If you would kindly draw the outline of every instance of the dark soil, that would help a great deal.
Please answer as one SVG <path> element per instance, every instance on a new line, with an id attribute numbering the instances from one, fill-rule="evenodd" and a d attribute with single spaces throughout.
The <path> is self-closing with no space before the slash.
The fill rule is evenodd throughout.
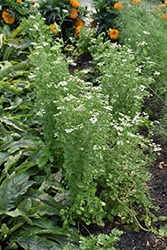
<path id="1" fill-rule="evenodd" d="M 128 230 L 120 223 L 119 219 L 115 218 L 115 223 L 108 225 L 107 223 L 105 227 L 98 227 L 95 223 L 88 226 L 80 227 L 81 234 L 85 236 L 89 236 L 89 233 L 93 234 L 104 233 L 109 233 L 114 228 L 115 228 L 124 232 L 120 237 L 120 240 L 115 243 L 114 248 L 122 250 L 163 250 L 167 249 L 167 238 L 164 236 L 155 235 L 155 234 L 141 230 L 137 232 L 133 230 Z M 150 188 L 150 195 L 153 200 L 153 204 L 157 207 L 159 207 L 158 211 L 154 213 L 157 216 L 167 216 L 167 146 L 162 143 L 161 148 L 162 148 L 161 153 L 149 168 L 149 170 L 152 175 L 151 179 L 146 183 Z M 69 71 L 72 75 L 75 69 L 80 70 L 89 68 L 93 68 L 93 66 L 90 61 L 91 61 L 91 56 L 80 57 L 77 61 L 77 66 L 69 66 Z M 167 226 L 167 221 L 165 222 L 156 222 L 154 226 L 158 230 L 162 226 Z M 151 109 L 154 115 L 157 111 L 158 107 L 155 107 L 156 110 L 154 110 L 154 107 L 149 108 L 149 101 L 147 100 L 145 104 L 145 109 Z M 161 140 L 160 136 L 155 136 L 154 141 L 156 143 L 161 144 Z M 144 129 L 140 128 L 140 132 L 144 134 L 145 133 Z M 151 120 L 157 119 L 157 117 L 151 117 Z"/>

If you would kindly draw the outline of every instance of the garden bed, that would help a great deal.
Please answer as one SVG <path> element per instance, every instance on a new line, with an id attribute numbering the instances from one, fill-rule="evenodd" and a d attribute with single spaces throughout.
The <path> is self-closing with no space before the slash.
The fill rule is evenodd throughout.
<path id="1" fill-rule="evenodd" d="M 100 233 L 108 234 L 111 230 L 115 228 L 122 231 L 124 233 L 120 236 L 120 240 L 115 243 L 114 246 L 116 249 L 125 250 L 163 250 L 167 249 L 167 240 L 165 236 L 156 235 L 150 232 L 146 232 L 140 229 L 137 233 L 134 229 L 129 230 L 125 228 L 121 222 L 120 218 L 116 217 L 113 224 L 108 222 L 104 227 L 101 227 L 96 224 L 92 224 L 88 226 L 84 223 L 80 225 L 80 233 L 88 238 L 91 233 L 96 235 Z M 159 207 L 159 211 L 153 213 L 157 216 L 166 216 L 167 208 L 167 149 L 167 145 L 163 143 L 163 139 L 159 136 L 154 135 L 154 142 L 161 145 L 161 152 L 156 159 L 148 169 L 152 176 L 150 180 L 147 183 L 150 189 L 150 195 L 153 200 L 153 204 L 157 207 Z M 90 55 L 83 55 L 77 59 L 75 66 L 69 66 L 69 70 L 70 74 L 74 74 L 75 70 L 81 71 L 87 69 L 92 69 L 93 67 L 91 60 L 92 59 Z M 158 105 L 150 108 L 150 100 L 146 100 L 143 109 L 146 110 L 151 110 L 153 114 L 158 114 L 161 112 L 162 106 Z M 167 226 L 167 222 L 159 222 L 154 225 L 158 231 L 161 226 Z M 145 126 L 140 128 L 140 133 L 147 135 Z M 158 119 L 157 115 L 151 115 L 150 118 L 153 121 Z"/>

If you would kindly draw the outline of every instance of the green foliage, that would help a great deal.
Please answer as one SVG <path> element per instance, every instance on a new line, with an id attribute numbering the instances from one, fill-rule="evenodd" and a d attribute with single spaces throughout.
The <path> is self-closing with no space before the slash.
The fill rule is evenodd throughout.
<path id="1" fill-rule="evenodd" d="M 52 53 L 52 47 L 46 46 L 45 43 L 36 44 L 29 59 L 36 67 L 32 74 L 32 79 L 37 89 L 36 96 L 37 94 L 36 103 L 43 129 L 43 133 L 54 158 L 59 159 L 58 166 L 63 168 L 65 179 L 65 188 L 70 190 L 71 196 L 67 199 L 72 203 L 65 209 L 61 209 L 61 214 L 64 220 L 64 226 L 69 222 L 73 224 L 75 219 L 80 220 L 84 220 L 88 225 L 92 222 L 103 225 L 103 219 L 112 220 L 116 215 L 122 218 L 123 223 L 127 222 L 139 226 L 136 222 L 137 213 L 140 219 L 144 221 L 147 228 L 151 226 L 150 222 L 152 214 L 149 212 L 148 207 L 153 207 L 148 194 L 146 194 L 145 182 L 150 179 L 150 173 L 142 166 L 147 166 L 151 162 L 153 158 L 145 154 L 149 142 L 150 151 L 153 148 L 152 152 L 158 150 L 156 145 L 152 144 L 149 138 L 144 139 L 138 132 L 138 128 L 146 123 L 148 119 L 146 115 L 140 115 L 143 98 L 149 94 L 146 90 L 146 85 L 149 84 L 147 79 L 139 75 L 139 71 L 132 52 L 129 47 L 122 47 L 108 43 L 104 44 L 99 44 L 100 36 L 96 44 L 95 40 L 90 48 L 91 53 L 95 64 L 99 69 L 101 75 L 98 81 L 100 85 L 96 87 L 89 82 L 82 80 L 76 75 L 69 75 L 68 68 L 68 64 L 59 46 Z M 134 201 L 148 211 L 146 216 L 139 215 L 133 208 Z M 98 50 L 99 45 L 101 49 L 99 54 Z M 134 92 L 130 93 L 130 91 L 134 88 Z M 123 75 L 127 74 L 127 78 Z"/>
<path id="2" fill-rule="evenodd" d="M 167 94 L 166 90 L 167 82 L 166 70 L 167 62 L 166 46 L 167 40 L 165 34 L 167 27 L 167 23 L 163 15 L 166 15 L 166 9 L 165 5 L 158 7 L 158 3 L 156 6 L 144 1 L 137 5 L 136 4 L 130 5 L 123 1 L 124 8 L 120 14 L 118 20 L 117 19 L 120 32 L 119 40 L 122 44 L 127 43 L 131 45 L 132 49 L 140 54 L 139 62 L 142 66 L 143 61 L 148 63 L 145 67 L 145 74 L 152 77 L 154 79 L 154 83 L 150 86 L 150 90 L 154 96 L 154 102 L 156 106 L 160 103 L 161 114 L 161 123 L 155 133 L 161 133 L 164 139 L 166 138 L 166 98 Z"/>
<path id="3" fill-rule="evenodd" d="M 110 30 L 108 29 L 116 29 L 117 27 L 115 20 L 118 14 L 121 10 L 115 10 L 114 8 L 114 4 L 117 2 L 114 0 L 99 0 L 93 0 L 92 3 L 93 7 L 94 5 L 95 10 L 92 14 L 91 16 L 97 26 L 97 35 L 98 35 L 103 32 L 105 33 L 105 37 L 109 37 L 108 31 Z"/>
<path id="4" fill-rule="evenodd" d="M 159 234 L 160 236 L 164 236 L 164 234 L 167 238 L 167 227 L 165 227 L 161 226 L 159 230 Z"/>
<path id="5" fill-rule="evenodd" d="M 80 6 L 78 7 L 74 7 L 70 4 L 70 0 L 65 0 L 61 1 L 55 0 L 49 0 L 45 1 L 43 0 L 36 2 L 38 1 L 30 1 L 26 0 L 19 3 L 17 1 L 13 0 L 0 0 L 0 4 L 2 7 L 0 11 L 0 19 L 1 21 L 0 26 L 2 26 L 2 28 L 5 23 L 6 24 L 2 17 L 2 14 L 5 9 L 6 11 L 10 10 L 10 15 L 13 15 L 15 18 L 14 23 L 7 25 L 9 26 L 11 30 L 13 30 L 19 26 L 23 19 L 23 18 L 27 18 L 35 15 L 33 14 L 36 13 L 40 13 L 45 20 L 45 23 L 48 25 L 54 24 L 59 25 L 62 30 L 62 32 L 58 32 L 58 34 L 55 34 L 55 32 L 53 32 L 55 36 L 61 37 L 62 35 L 64 40 L 69 41 L 69 37 L 73 36 L 75 27 L 75 20 L 77 20 L 69 17 L 69 16 L 71 12 L 74 8 L 77 9 L 78 13 L 77 17 L 81 19 L 89 12 L 85 8 Z M 34 19 L 34 26 L 36 25 Z"/>
<path id="6" fill-rule="evenodd" d="M 96 236 L 90 235 L 90 237 L 89 238 L 83 237 L 81 235 L 80 240 L 80 248 L 78 249 L 85 250 L 94 250 L 102 248 L 108 250 L 117 250 L 113 247 L 113 243 L 119 240 L 119 235 L 120 237 L 123 232 L 115 229 L 113 229 L 109 235 L 101 234 L 100 234 Z"/>
<path id="7" fill-rule="evenodd" d="M 38 132 L 40 127 L 35 115 L 34 98 L 34 85 L 29 82 L 27 76 L 31 73 L 28 71 L 15 69 L 15 72 L 8 71 L 0 82 L 0 110 L 1 114 L 0 123 L 0 164 L 1 168 L 0 183 L 0 194 L 1 198 L 0 207 L 0 223 L 1 227 L 0 232 L 1 247 L 6 250 L 9 249 L 16 249 L 19 247 L 22 249 L 62 249 L 64 245 L 69 245 L 74 247 L 77 242 L 77 238 L 72 231 L 63 230 L 61 227 L 61 217 L 58 212 L 65 206 L 55 201 L 54 197 L 58 190 L 63 189 L 60 183 L 61 177 L 61 171 L 57 172 L 51 173 L 50 169 L 53 162 L 46 154 L 44 160 L 44 154 L 47 150 L 42 141 L 42 138 Z M 47 171 L 41 171 L 41 163 L 46 166 Z M 6 69 L 11 65 L 6 63 Z"/>
<path id="8" fill-rule="evenodd" d="M 14 60 L 12 61 L 26 60 L 28 52 L 28 48 L 30 45 L 32 41 L 26 36 L 24 32 L 22 32 L 22 29 L 19 25 L 17 28 L 14 32 L 12 31 L 11 33 L 10 28 L 8 25 L 3 25 L 3 28 L 0 28 L 1 33 L 0 40 L 0 59 L 4 61 L 8 60 L 9 61 Z"/>
<path id="9" fill-rule="evenodd" d="M 82 54 L 86 55 L 90 54 L 89 48 L 95 43 L 96 43 L 96 34 L 97 30 L 92 28 L 93 29 L 91 29 L 87 27 L 84 27 L 80 29 L 80 33 L 79 38 L 76 39 L 75 37 L 74 41 L 76 42 L 76 51 L 78 52 L 77 55 L 82 55 Z"/>

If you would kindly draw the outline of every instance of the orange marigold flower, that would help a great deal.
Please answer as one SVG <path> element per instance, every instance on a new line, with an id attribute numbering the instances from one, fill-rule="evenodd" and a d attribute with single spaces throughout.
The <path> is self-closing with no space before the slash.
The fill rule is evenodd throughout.
<path id="1" fill-rule="evenodd" d="M 51 32 L 55 34 L 58 34 L 59 32 L 55 26 L 55 23 L 51 25 L 50 28 Z"/>
<path id="2" fill-rule="evenodd" d="M 35 1 L 32 1 L 33 4 L 35 4 Z"/>
<path id="3" fill-rule="evenodd" d="M 166 7 L 166 5 L 164 4 L 160 4 L 162 5 L 157 6 L 161 8 L 162 7 Z"/>
<path id="4" fill-rule="evenodd" d="M 135 0 L 136 5 L 137 4 L 141 2 L 140 0 Z"/>
<path id="5" fill-rule="evenodd" d="M 70 18 L 72 19 L 76 19 L 78 15 L 78 10 L 77 9 L 73 9 L 69 15 Z"/>
<path id="6" fill-rule="evenodd" d="M 70 0 L 70 4 L 74 7 L 79 7 L 80 5 L 80 3 L 76 0 Z"/>
<path id="7" fill-rule="evenodd" d="M 109 33 L 109 35 L 112 40 L 116 40 L 119 36 L 119 31 L 116 29 L 111 29 Z"/>
<path id="8" fill-rule="evenodd" d="M 122 3 L 120 2 L 118 2 L 114 4 L 114 9 L 118 10 L 122 10 L 124 7 Z"/>
<path id="9" fill-rule="evenodd" d="M 14 15 L 11 14 L 10 10 L 6 11 L 5 10 L 2 12 L 2 16 L 3 18 L 5 23 L 10 24 L 14 23 L 15 19 Z"/>
<path id="10" fill-rule="evenodd" d="M 167 14 L 163 14 L 165 15 L 162 15 L 162 18 L 165 20 L 167 20 Z"/>
<path id="11" fill-rule="evenodd" d="M 83 28 L 83 26 L 77 26 L 74 32 L 74 33 L 78 38 L 80 34 L 80 28 Z"/>
<path id="12" fill-rule="evenodd" d="M 17 3 L 22 3 L 22 0 L 17 0 Z"/>
<path id="13" fill-rule="evenodd" d="M 90 28 L 95 28 L 96 26 L 96 21 L 92 21 L 90 24 Z"/>
<path id="14" fill-rule="evenodd" d="M 83 22 L 81 19 L 77 18 L 75 21 L 75 26 L 78 27 L 76 26 L 80 26 L 84 27 L 84 23 Z"/>
<path id="15" fill-rule="evenodd" d="M 167 5 L 167 1 L 165 1 L 165 5 Z"/>
<path id="16" fill-rule="evenodd" d="M 156 9 L 151 12 L 154 13 L 158 11 L 158 9 Z"/>
<path id="17" fill-rule="evenodd" d="M 107 10 L 111 8 L 107 6 L 106 8 Z"/>

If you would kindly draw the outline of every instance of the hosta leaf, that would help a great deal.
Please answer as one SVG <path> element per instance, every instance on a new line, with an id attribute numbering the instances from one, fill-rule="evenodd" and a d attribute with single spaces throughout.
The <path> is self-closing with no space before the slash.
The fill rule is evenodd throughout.
<path id="1" fill-rule="evenodd" d="M 5 211 L 9 210 L 14 207 L 15 207 L 15 204 L 19 196 L 24 194 L 27 190 L 33 183 L 33 181 L 28 181 L 30 174 L 27 172 L 20 174 L 20 173 L 10 176 L 3 181 L 0 187 L 0 210 Z"/>
<path id="2" fill-rule="evenodd" d="M 25 199 L 18 205 L 18 209 L 26 213 L 27 215 L 28 213 L 28 212 L 32 205 L 31 199 L 27 198 Z"/>
<path id="3" fill-rule="evenodd" d="M 7 42 L 9 46 L 14 46 L 16 48 L 20 48 L 21 47 L 17 40 L 9 38 L 8 37 Z"/>
<path id="4" fill-rule="evenodd" d="M 0 167 L 1 165 L 1 164 L 7 160 L 10 155 L 9 152 L 0 152 Z"/>
<path id="5" fill-rule="evenodd" d="M 4 108 L 4 111 L 7 111 L 15 109 L 22 103 L 23 99 L 21 98 L 17 98 L 17 100 L 16 101 L 11 103 L 11 106 L 10 106 L 6 108 Z"/>
<path id="6" fill-rule="evenodd" d="M 59 182 L 61 181 L 62 177 L 62 169 L 60 169 L 57 173 L 52 175 L 55 180 Z"/>
<path id="7" fill-rule="evenodd" d="M 0 215 L 6 215 L 14 218 L 17 217 L 21 216 L 22 217 L 26 220 L 24 221 L 27 221 L 28 224 L 33 225 L 33 224 L 30 218 L 29 219 L 27 215 L 26 217 L 26 214 L 22 211 L 17 208 L 14 210 L 9 212 L 7 211 L 0 211 Z"/>
<path id="8" fill-rule="evenodd" d="M 10 229 L 8 233 L 8 235 L 12 234 L 17 230 L 24 225 L 25 222 L 21 222 L 17 224 L 11 228 Z"/>
<path id="9" fill-rule="evenodd" d="M 8 118 L 4 116 L 0 118 L 0 121 L 6 124 L 7 125 L 11 126 L 16 129 L 20 131 L 25 132 L 23 125 L 24 124 L 19 123 L 21 122 L 17 120 L 11 117 L 12 118 Z"/>
<path id="10" fill-rule="evenodd" d="M 22 138 L 22 139 L 18 141 L 14 141 L 7 143 L 0 148 L 0 150 L 7 150 L 7 149 L 12 147 L 27 148 L 33 148 L 36 144 L 31 140 Z"/>
<path id="11" fill-rule="evenodd" d="M 5 169 L 4 167 L 4 170 L 6 173 L 10 170 L 11 167 L 17 163 L 17 161 L 19 161 L 22 156 L 22 151 L 20 151 L 15 155 L 13 156 L 11 155 L 8 157 L 6 163 L 4 165 Z M 20 148 L 17 147 L 14 149 L 18 150 Z M 7 151 L 10 152 L 11 154 L 11 151 Z"/>
<path id="12" fill-rule="evenodd" d="M 45 214 L 43 213 L 52 215 L 54 214 L 58 215 L 59 214 L 59 210 L 63 207 L 61 204 L 56 202 L 52 196 L 48 195 L 48 194 L 38 190 L 33 190 L 31 187 L 26 194 L 23 196 L 30 198 L 31 198 L 36 201 L 40 203 L 40 205 L 31 209 L 31 213 L 35 213 L 40 214 L 40 213 Z"/>
<path id="13" fill-rule="evenodd" d="M 47 240 L 47 239 L 36 236 L 30 236 L 24 235 L 20 237 L 14 240 L 14 239 L 12 240 L 18 243 L 18 244 L 26 250 L 58 250 L 62 249 L 58 244 L 52 241 Z"/>

